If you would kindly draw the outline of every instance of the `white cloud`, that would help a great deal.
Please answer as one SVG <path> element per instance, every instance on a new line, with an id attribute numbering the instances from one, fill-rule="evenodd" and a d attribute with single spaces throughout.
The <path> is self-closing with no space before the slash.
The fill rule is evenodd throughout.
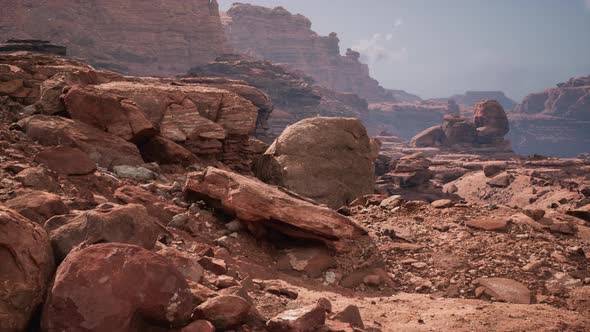
<path id="1" fill-rule="evenodd" d="M 364 61 L 370 64 L 378 62 L 402 62 L 408 59 L 408 48 L 401 46 L 396 46 L 393 42 L 393 33 L 388 33 L 384 35 L 380 33 L 376 33 L 369 39 L 360 40 L 354 45 L 353 49 L 360 52 L 363 60 Z"/>

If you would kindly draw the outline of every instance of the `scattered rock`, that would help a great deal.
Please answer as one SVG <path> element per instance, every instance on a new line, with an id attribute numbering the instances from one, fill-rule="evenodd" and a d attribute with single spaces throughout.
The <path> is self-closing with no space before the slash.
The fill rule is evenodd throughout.
<path id="1" fill-rule="evenodd" d="M 289 331 L 308 332 L 312 332 L 324 325 L 326 318 L 326 312 L 324 308 L 317 304 L 297 309 L 287 310 L 278 315 L 267 322 L 267 327 L 270 332 L 285 332 Z"/>
<path id="2" fill-rule="evenodd" d="M 186 253 L 178 250 L 171 247 L 163 247 L 157 251 L 158 254 L 164 257 L 178 269 L 186 279 L 188 281 L 197 283 L 200 282 L 203 277 L 204 273 L 204 269 L 194 258 L 190 256 Z"/>
<path id="3" fill-rule="evenodd" d="M 313 278 L 319 277 L 321 275 L 328 269 L 336 266 L 336 262 L 332 254 L 325 249 L 318 247 L 311 247 L 307 248 L 288 249 L 278 260 L 277 265 L 279 269 L 301 271 Z"/>
<path id="4" fill-rule="evenodd" d="M 570 210 L 566 212 L 567 214 L 581 219 L 586 221 L 590 223 L 590 204 L 589 204 L 574 210 Z"/>
<path id="5" fill-rule="evenodd" d="M 489 186 L 499 188 L 505 188 L 509 186 L 514 180 L 514 176 L 511 174 L 506 173 L 502 173 L 500 174 L 495 176 L 490 180 L 487 183 Z"/>
<path id="6" fill-rule="evenodd" d="M 451 200 L 447 199 L 442 199 L 444 200 L 438 200 L 431 203 L 432 207 L 439 209 L 442 209 L 452 207 L 454 204 L 455 203 Z"/>
<path id="7" fill-rule="evenodd" d="M 79 215 L 51 218 L 44 224 L 49 233 L 56 257 L 60 260 L 64 259 L 73 248 L 81 244 L 88 245 L 97 243 L 110 242 L 133 244 L 148 249 L 154 248 L 159 232 L 156 221 L 148 215 L 146 209 L 139 205 L 132 204 L 121 206 L 100 206 L 95 210 L 85 212 Z"/>
<path id="8" fill-rule="evenodd" d="M 506 170 L 506 165 L 503 163 L 487 163 L 483 166 L 483 170 L 486 177 L 491 178 L 495 177 L 497 175 Z"/>
<path id="9" fill-rule="evenodd" d="M 237 327 L 244 323 L 247 319 L 251 308 L 251 306 L 247 301 L 240 297 L 232 295 L 223 295 L 208 300 L 197 307 L 194 312 L 194 316 L 200 319 L 205 319 L 209 321 L 214 325 L 216 329 L 222 330 L 226 330 L 233 327 Z"/>
<path id="10" fill-rule="evenodd" d="M 32 188 L 38 190 L 53 192 L 58 192 L 60 189 L 60 187 L 56 180 L 49 173 L 45 168 L 41 167 L 35 167 L 23 170 L 16 175 L 15 179 L 21 183 L 26 187 Z"/>
<path id="11" fill-rule="evenodd" d="M 146 181 L 153 180 L 157 179 L 158 175 L 152 171 L 146 168 L 142 167 L 137 167 L 126 165 L 121 165 L 119 166 L 115 166 L 114 169 L 115 174 L 120 178 L 127 178 Z"/>
<path id="12" fill-rule="evenodd" d="M 508 219 L 500 218 L 484 218 L 480 219 L 472 220 L 466 222 L 466 225 L 473 228 L 488 231 L 492 231 L 503 232 L 507 230 L 509 223 Z"/>
<path id="13" fill-rule="evenodd" d="M 41 191 L 32 191 L 19 195 L 15 198 L 6 202 L 5 205 L 9 208 L 13 209 L 29 219 L 41 225 L 44 225 L 45 221 L 53 216 L 67 214 L 69 209 L 59 196 L 49 193 Z"/>
<path id="14" fill-rule="evenodd" d="M 202 266 L 207 270 L 212 272 L 218 275 L 222 275 L 226 273 L 227 271 L 227 267 L 225 261 L 218 259 L 210 257 L 203 257 L 198 260 L 198 263 Z"/>
<path id="15" fill-rule="evenodd" d="M 59 174 L 68 175 L 84 175 L 93 173 L 97 169 L 96 164 L 88 155 L 88 154 L 76 148 L 65 146 L 57 146 L 55 147 L 47 147 L 45 148 L 35 156 L 35 161 L 44 165 L 49 169 Z"/>
<path id="16" fill-rule="evenodd" d="M 532 209 L 526 209 L 523 211 L 525 215 L 526 215 L 535 221 L 539 221 L 542 220 L 546 213 L 545 210 L 539 209 L 530 210 Z"/>
<path id="17" fill-rule="evenodd" d="M 497 301 L 502 301 L 510 303 L 523 304 L 531 304 L 531 294 L 527 287 L 521 283 L 511 279 L 499 278 L 481 278 L 474 281 L 474 284 L 486 288 L 482 290 L 484 294 L 491 297 Z"/>

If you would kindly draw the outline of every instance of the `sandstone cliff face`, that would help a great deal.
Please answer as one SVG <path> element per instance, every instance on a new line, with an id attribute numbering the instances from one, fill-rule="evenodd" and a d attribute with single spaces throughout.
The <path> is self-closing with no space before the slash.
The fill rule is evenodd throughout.
<path id="1" fill-rule="evenodd" d="M 310 77 L 299 71 L 265 61 L 261 61 L 245 56 L 228 54 L 218 57 L 215 61 L 205 65 L 193 67 L 184 81 L 191 81 L 200 80 L 204 77 L 223 77 L 242 81 L 267 93 L 272 100 L 274 109 L 272 113 L 268 112 L 268 122 L 269 132 L 257 130 L 257 136 L 262 139 L 271 142 L 289 125 L 306 118 L 318 116 L 337 117 L 353 117 L 361 119 L 365 119 L 368 112 L 368 104 L 363 98 L 351 93 L 338 92 L 315 85 L 315 81 Z M 257 129 L 263 128 L 267 123 L 263 121 L 258 121 L 264 124 L 258 126 Z"/>
<path id="2" fill-rule="evenodd" d="M 311 29 L 311 21 L 302 15 L 293 15 L 282 7 L 277 7 L 273 9 L 245 4 L 234 4 L 227 13 L 224 23 L 229 45 L 234 51 L 277 63 L 284 63 L 303 71 L 314 78 L 318 83 L 332 90 L 343 92 L 352 92 L 372 102 L 390 101 L 394 99 L 391 93 L 380 86 L 378 82 L 370 77 L 368 65 L 359 62 L 360 54 L 349 49 L 343 57 L 340 53 L 339 40 L 335 32 L 327 36 L 320 36 Z"/>
<path id="3" fill-rule="evenodd" d="M 11 38 L 42 39 L 66 46 L 70 55 L 86 58 L 92 64 L 100 68 L 116 70 L 127 74 L 142 75 L 171 75 L 183 73 L 193 65 L 210 61 L 224 49 L 224 35 L 216 0 L 177 0 L 157 1 L 131 0 L 127 1 L 105 0 L 76 1 L 52 0 L 27 1 L 17 0 L 5 0 L 0 7 L 0 41 Z"/>
<path id="4" fill-rule="evenodd" d="M 557 84 L 557 87 L 528 95 L 521 104 L 517 105 L 514 113 L 509 116 L 513 130 L 511 136 L 516 151 L 525 154 L 530 154 L 534 153 L 570 157 L 582 153 L 590 151 L 590 96 L 590 76 L 573 78 L 564 83 Z"/>

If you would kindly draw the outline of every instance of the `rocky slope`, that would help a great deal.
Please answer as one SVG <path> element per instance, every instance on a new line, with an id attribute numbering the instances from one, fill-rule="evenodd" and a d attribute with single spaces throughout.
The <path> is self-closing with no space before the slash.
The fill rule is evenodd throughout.
<path id="1" fill-rule="evenodd" d="M 521 104 L 517 105 L 514 113 L 510 115 L 511 124 L 514 129 L 511 138 L 517 151 L 524 154 L 530 154 L 534 153 L 559 156 L 572 156 L 589 151 L 590 141 L 590 133 L 587 129 L 590 124 L 590 77 L 571 78 L 568 82 L 558 84 L 556 88 L 548 89 L 542 92 L 532 94 L 526 97 Z"/>
<path id="2" fill-rule="evenodd" d="M 344 56 L 340 55 L 339 40 L 335 32 L 327 36 L 320 36 L 311 29 L 311 21 L 302 15 L 293 15 L 282 7 L 268 8 L 246 4 L 236 3 L 227 12 L 228 19 L 224 22 L 229 45 L 234 51 L 277 63 L 287 64 L 302 71 L 311 76 L 321 85 L 334 91 L 354 93 L 372 102 L 394 101 L 393 93 L 380 86 L 378 82 L 370 77 L 368 66 L 360 62 L 360 53 L 348 49 Z"/>
<path id="3" fill-rule="evenodd" d="M 297 174 L 297 180 L 327 187 L 340 182 L 352 189 L 344 193 L 340 188 L 323 193 L 350 204 L 334 210 L 302 195 L 304 188 L 292 186 L 296 192 L 266 183 L 252 176 L 248 165 L 265 150 L 248 136 L 273 107 L 266 94 L 240 81 L 223 78 L 158 79 L 122 76 L 114 72 L 99 71 L 75 60 L 21 52 L 0 54 L 0 216 L 0 272 L 4 284 L 0 291 L 0 331 L 59 331 L 84 329 L 90 331 L 319 331 L 332 332 L 412 330 L 425 331 L 585 331 L 590 324 L 590 176 L 590 159 L 525 158 L 509 153 L 476 154 L 435 148 L 413 148 L 393 137 L 381 136 L 381 155 L 376 154 L 377 141 L 369 138 L 356 119 L 317 118 L 296 124 L 266 153 L 289 171 L 296 167 L 309 170 Z M 492 107 L 475 113 L 473 126 L 483 128 L 480 137 L 495 137 L 505 132 L 505 119 Z M 349 195 L 367 193 L 374 166 L 376 182 L 373 191 L 350 202 Z M 356 165 L 363 165 L 363 172 L 349 178 Z M 250 141 L 254 146 L 236 145 L 236 139 Z M 294 152 L 304 158 L 283 161 Z M 222 144 L 222 154 L 214 153 L 218 143 Z M 308 124 L 321 123 L 315 131 Z"/>
<path id="4" fill-rule="evenodd" d="M 182 0 L 159 2 L 149 2 L 137 0 L 123 2 L 117 1 L 97 1 L 71 2 L 60 0 L 26 1 L 13 0 L 5 0 L 0 9 L 0 41 L 12 38 L 49 40 L 57 44 L 67 46 L 71 55 L 82 57 L 97 67 L 137 75 L 172 75 L 185 73 L 192 65 L 209 62 L 223 51 L 225 39 L 216 0 L 195 0 L 188 3 Z"/>

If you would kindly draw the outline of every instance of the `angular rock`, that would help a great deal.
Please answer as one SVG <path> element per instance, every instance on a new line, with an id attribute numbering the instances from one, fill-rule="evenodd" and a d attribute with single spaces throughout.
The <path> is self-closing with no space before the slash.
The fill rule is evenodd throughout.
<path id="1" fill-rule="evenodd" d="M 16 175 L 15 179 L 21 183 L 26 187 L 28 187 L 39 190 L 43 190 L 53 192 L 58 192 L 60 189 L 60 187 L 56 180 L 53 177 L 45 168 L 38 166 L 39 167 L 28 168 L 23 170 Z"/>
<path id="2" fill-rule="evenodd" d="M 506 231 L 509 223 L 508 219 L 502 218 L 480 218 L 482 219 L 471 220 L 466 222 L 466 225 L 473 228 L 488 231 L 493 231 L 502 232 Z"/>
<path id="3" fill-rule="evenodd" d="M 18 126 L 32 139 L 44 146 L 67 146 L 77 148 L 88 154 L 93 161 L 102 167 L 109 168 L 119 165 L 138 165 L 144 163 L 136 146 L 120 138 L 102 131 L 86 124 L 69 119 L 59 117 L 40 115 L 34 115 L 18 122 Z"/>
<path id="4" fill-rule="evenodd" d="M 373 193 L 374 181 L 374 163 L 377 156 L 373 155 L 370 141 L 366 131 L 359 120 L 348 118 L 329 118 L 317 117 L 303 120 L 289 127 L 281 135 L 255 164 L 254 171 L 259 178 L 268 183 L 284 187 L 306 197 L 311 198 L 332 208 L 337 208 L 347 205 L 359 196 Z"/>
<path id="5" fill-rule="evenodd" d="M 225 274 L 227 271 L 227 266 L 225 262 L 223 260 L 210 257 L 203 257 L 198 260 L 198 263 L 202 266 L 207 270 L 214 273 L 214 274 L 221 275 Z"/>
<path id="6" fill-rule="evenodd" d="M 514 177 L 512 174 L 506 173 L 502 173 L 500 174 L 495 176 L 487 182 L 488 185 L 492 187 L 501 188 L 507 188 L 514 181 Z"/>
<path id="7" fill-rule="evenodd" d="M 317 330 L 324 325 L 326 318 L 326 310 L 318 304 L 301 308 L 284 311 L 267 322 L 267 329 L 272 332 L 312 332 Z"/>
<path id="8" fill-rule="evenodd" d="M 10 208 L 13 209 L 29 219 L 41 225 L 43 225 L 47 219 L 57 215 L 67 214 L 70 210 L 58 195 L 40 191 L 31 191 L 31 192 L 20 194 L 15 198 L 6 202 L 5 205 Z"/>
<path id="9" fill-rule="evenodd" d="M 204 274 L 204 269 L 194 258 L 183 252 L 178 250 L 171 247 L 164 247 L 157 251 L 158 254 L 164 257 L 173 265 L 180 271 L 187 281 L 198 283 L 200 282 Z"/>
<path id="10" fill-rule="evenodd" d="M 120 178 L 127 178 L 131 179 L 148 181 L 151 180 L 155 180 L 158 176 L 157 174 L 150 170 L 144 167 L 137 167 L 126 165 L 114 166 L 113 169 L 114 173 Z"/>
<path id="11" fill-rule="evenodd" d="M 203 199 L 216 203 L 223 210 L 246 222 L 262 224 L 294 237 L 319 240 L 338 249 L 345 249 L 345 243 L 366 234 L 366 230 L 349 219 L 328 208 L 320 206 L 300 198 L 295 195 L 266 184 L 257 180 L 233 173 L 209 167 L 203 172 L 189 174 L 184 188 L 185 196 L 189 199 L 194 198 Z"/>
<path id="12" fill-rule="evenodd" d="M 44 165 L 49 169 L 59 174 L 68 175 L 85 175 L 93 173 L 97 168 L 96 163 L 90 158 L 88 154 L 76 148 L 64 146 L 57 146 L 55 147 L 47 147 L 45 148 L 35 156 L 35 161 Z"/>
<path id="13" fill-rule="evenodd" d="M 131 101 L 122 98 L 116 95 L 104 92 L 90 86 L 75 86 L 70 88 L 63 97 L 63 100 L 66 110 L 73 120 L 77 120 L 114 135 L 137 144 L 144 142 L 150 137 L 155 134 L 155 129 L 152 124 L 146 117 L 142 111 Z"/>
<path id="14" fill-rule="evenodd" d="M 43 302 L 46 290 L 54 271 L 55 264 L 48 236 L 41 226 L 23 217 L 15 211 L 0 205 L 0 277 L 1 281 L 0 294 L 0 331 L 26 331 L 32 316 Z"/>
<path id="15" fill-rule="evenodd" d="M 521 283 L 511 279 L 501 278 L 481 278 L 474 281 L 474 284 L 484 287 L 483 293 L 493 298 L 497 301 L 501 301 L 518 304 L 531 304 L 531 294 L 527 287 Z"/>
<path id="16" fill-rule="evenodd" d="M 444 117 L 445 122 L 443 128 L 446 138 L 446 144 L 450 146 L 457 145 L 470 145 L 475 143 L 477 139 L 477 131 L 475 125 L 464 118 L 460 116 L 456 115 L 448 115 Z"/>
<path id="17" fill-rule="evenodd" d="M 56 273 L 55 281 L 49 292 L 43 312 L 41 326 L 43 331 L 51 332 L 80 330 L 80 328 L 95 331 L 138 331 L 182 325 L 186 324 L 190 319 L 193 306 L 193 299 L 188 285 L 182 274 L 163 257 L 137 246 L 118 243 L 102 243 L 71 253 L 60 266 Z"/>
<path id="18" fill-rule="evenodd" d="M 79 215 L 52 218 L 46 222 L 45 227 L 49 233 L 56 257 L 60 260 L 64 259 L 72 249 L 81 244 L 89 245 L 97 243 L 109 242 L 126 243 L 140 246 L 146 249 L 153 249 L 160 231 L 156 224 L 156 220 L 149 216 L 146 209 L 140 205 L 131 204 L 122 206 L 100 206 L 95 210 L 85 212 Z"/>
<path id="19" fill-rule="evenodd" d="M 225 330 L 233 327 L 237 327 L 244 323 L 248 317 L 251 307 L 251 305 L 244 299 L 240 297 L 232 295 L 223 295 L 208 300 L 197 307 L 194 312 L 194 316 L 198 318 L 208 320 L 214 325 L 216 329 Z"/>
<path id="20" fill-rule="evenodd" d="M 431 203 L 431 206 L 438 209 L 442 209 L 452 207 L 454 204 L 452 200 L 446 199 L 441 199 L 443 200 L 438 200 Z"/>

